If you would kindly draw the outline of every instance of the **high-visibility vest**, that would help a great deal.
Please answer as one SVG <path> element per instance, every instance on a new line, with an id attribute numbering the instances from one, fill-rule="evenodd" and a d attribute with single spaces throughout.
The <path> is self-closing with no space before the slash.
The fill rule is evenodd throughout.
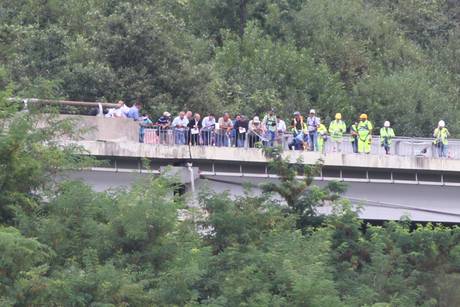
<path id="1" fill-rule="evenodd" d="M 393 128 L 388 128 L 384 127 L 380 129 L 380 140 L 382 144 L 387 145 L 391 145 L 392 141 L 392 137 L 393 139 L 395 136 L 395 134 Z"/>
<path id="2" fill-rule="evenodd" d="M 365 121 L 363 121 L 359 122 L 357 129 L 359 139 L 362 141 L 364 141 L 368 139 L 368 138 L 372 133 L 373 127 L 371 122 L 367 120 Z"/>
<path id="3" fill-rule="evenodd" d="M 331 122 L 329 128 L 329 132 L 333 140 L 337 140 L 342 139 L 343 135 L 343 132 L 344 134 L 346 130 L 346 126 L 345 123 L 341 120 L 335 120 Z"/>
<path id="4" fill-rule="evenodd" d="M 447 128 L 443 127 L 445 128 L 438 129 L 440 128 L 436 128 L 434 131 L 434 135 L 435 139 L 433 143 L 436 144 L 440 143 L 440 142 L 445 145 L 448 145 L 448 142 L 447 137 L 451 135 L 450 134 Z"/>
<path id="5" fill-rule="evenodd" d="M 269 116 L 268 114 L 264 117 L 263 122 L 266 126 L 267 130 L 272 131 L 276 131 L 277 125 L 276 126 L 277 120 L 276 115 Z"/>

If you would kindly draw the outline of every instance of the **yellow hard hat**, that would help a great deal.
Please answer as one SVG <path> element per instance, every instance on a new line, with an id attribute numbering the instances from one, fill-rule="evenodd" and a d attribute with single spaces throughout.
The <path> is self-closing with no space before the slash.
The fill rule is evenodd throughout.
<path id="1" fill-rule="evenodd" d="M 342 117 L 341 113 L 336 113 L 335 116 L 336 121 L 337 120 L 341 120 L 342 118 Z"/>
<path id="2" fill-rule="evenodd" d="M 365 115 L 364 113 L 360 115 L 360 119 L 366 119 L 367 121 L 368 117 L 366 113 Z"/>

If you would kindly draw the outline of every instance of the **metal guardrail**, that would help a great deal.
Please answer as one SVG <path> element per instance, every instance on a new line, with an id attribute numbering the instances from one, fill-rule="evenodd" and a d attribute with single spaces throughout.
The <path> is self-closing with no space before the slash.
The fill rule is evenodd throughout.
<path id="1" fill-rule="evenodd" d="M 187 128 L 173 129 L 166 129 L 156 126 L 140 127 L 140 141 L 148 144 L 174 146 L 179 145 L 204 146 L 227 147 L 252 148 L 260 148 L 270 146 L 280 146 L 287 151 L 293 140 L 293 135 L 290 133 L 276 133 L 273 139 L 269 134 L 255 131 L 248 131 L 244 133 L 229 132 L 220 130 L 210 129 L 206 129 L 196 130 Z M 433 139 L 424 138 L 395 137 L 391 146 L 390 154 L 400 156 L 410 156 L 434 158 L 438 158 L 437 149 L 433 144 Z M 456 139 L 449 139 L 448 154 L 448 159 L 460 159 L 460 140 Z M 380 142 L 379 136 L 374 136 L 372 139 L 370 154 L 377 155 L 385 155 L 385 151 Z M 344 135 L 340 152 L 347 154 L 353 154 L 353 148 L 351 144 L 349 135 Z M 325 154 L 337 152 L 337 150 L 329 138 L 324 143 L 322 152 Z"/>

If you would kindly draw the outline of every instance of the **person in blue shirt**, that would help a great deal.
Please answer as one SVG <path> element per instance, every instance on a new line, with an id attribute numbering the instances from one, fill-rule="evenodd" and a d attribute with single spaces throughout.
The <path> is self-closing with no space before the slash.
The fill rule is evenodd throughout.
<path id="1" fill-rule="evenodd" d="M 138 102 L 136 102 L 129 110 L 127 114 L 127 118 L 130 118 L 134 120 L 134 121 L 138 121 L 140 118 L 140 111 L 142 107 L 142 103 Z"/>

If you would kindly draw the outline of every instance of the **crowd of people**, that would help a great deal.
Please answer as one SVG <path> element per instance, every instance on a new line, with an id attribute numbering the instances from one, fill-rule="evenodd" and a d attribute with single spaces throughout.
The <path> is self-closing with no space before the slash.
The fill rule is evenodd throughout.
<path id="1" fill-rule="evenodd" d="M 147 143 L 186 145 L 199 145 L 225 147 L 257 147 L 281 145 L 287 142 L 289 149 L 325 152 L 327 142 L 334 152 L 341 152 L 346 133 L 349 132 L 349 140 L 354 153 L 370 154 L 374 127 L 366 114 L 361 114 L 358 121 L 353 122 L 348 128 L 340 113 L 336 113 L 334 119 L 326 126 L 313 108 L 305 118 L 300 112 L 294 112 L 288 127 L 284 120 L 276 113 L 275 109 L 270 109 L 261 119 L 258 115 L 248 119 L 245 115 L 239 114 L 232 118 L 229 113 L 224 113 L 218 118 L 212 113 L 207 114 L 204 118 L 198 113 L 187 112 L 181 111 L 175 118 L 167 111 L 154 123 L 146 113 L 141 113 L 142 105 L 139 101 L 131 107 L 126 106 L 123 101 L 119 101 L 116 108 L 108 110 L 105 117 L 122 118 L 130 118 L 140 123 L 139 141 Z M 434 139 L 433 143 L 437 150 L 438 157 L 447 157 L 449 132 L 444 121 L 440 120 L 433 134 Z M 391 151 L 392 141 L 395 137 L 395 133 L 388 119 L 379 132 L 380 145 L 388 156 Z"/>

